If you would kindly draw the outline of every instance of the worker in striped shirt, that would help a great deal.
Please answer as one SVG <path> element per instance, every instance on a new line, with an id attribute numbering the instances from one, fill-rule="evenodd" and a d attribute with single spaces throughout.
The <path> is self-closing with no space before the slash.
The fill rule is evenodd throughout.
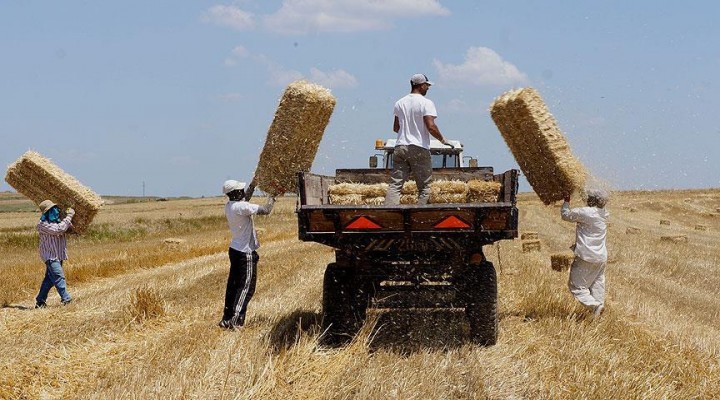
<path id="1" fill-rule="evenodd" d="M 72 299 L 67 290 L 64 272 L 62 267 L 63 261 L 67 259 L 67 250 L 66 233 L 72 225 L 72 221 L 75 211 L 71 208 L 67 209 L 65 218 L 61 220 L 59 207 L 50 200 L 44 200 L 39 206 L 42 213 L 41 218 L 37 225 L 37 230 L 39 234 L 39 249 L 40 255 L 46 266 L 45 276 L 36 299 L 36 308 L 44 308 L 50 289 L 55 286 L 59 294 L 63 305 L 70 303 Z"/>

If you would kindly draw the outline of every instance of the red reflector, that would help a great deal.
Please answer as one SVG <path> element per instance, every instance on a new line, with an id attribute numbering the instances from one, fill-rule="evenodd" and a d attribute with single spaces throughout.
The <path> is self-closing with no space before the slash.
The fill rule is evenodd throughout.
<path id="1" fill-rule="evenodd" d="M 450 216 L 433 225 L 435 229 L 463 229 L 470 228 L 470 225 L 461 219 L 455 216 Z"/>
<path id="2" fill-rule="evenodd" d="M 344 229 L 381 229 L 382 227 L 366 217 L 360 216 L 347 225 Z"/>

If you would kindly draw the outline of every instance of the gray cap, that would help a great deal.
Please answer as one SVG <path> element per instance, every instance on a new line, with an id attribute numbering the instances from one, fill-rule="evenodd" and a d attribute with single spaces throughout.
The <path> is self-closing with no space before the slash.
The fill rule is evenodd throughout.
<path id="1" fill-rule="evenodd" d="M 422 74 L 415 74 L 410 78 L 411 85 L 419 85 L 425 83 L 429 85 L 433 85 L 433 82 L 429 81 L 426 75 Z"/>

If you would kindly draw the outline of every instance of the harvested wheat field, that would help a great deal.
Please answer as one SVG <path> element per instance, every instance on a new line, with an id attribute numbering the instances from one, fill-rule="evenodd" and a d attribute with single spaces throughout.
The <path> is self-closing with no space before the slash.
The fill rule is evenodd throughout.
<path id="1" fill-rule="evenodd" d="M 73 303 L 61 307 L 54 291 L 45 310 L 32 309 L 43 271 L 32 229 L 39 214 L 22 210 L 16 195 L 0 196 L 0 301 L 0 399 L 10 399 L 484 399 L 713 399 L 720 393 L 720 304 L 715 289 L 720 286 L 719 218 L 711 217 L 720 206 L 720 191 L 614 192 L 609 208 L 613 224 L 609 231 L 608 304 L 605 314 L 596 322 L 578 307 L 566 288 L 567 275 L 550 269 L 550 254 L 566 251 L 574 236 L 574 224 L 561 221 L 557 207 L 548 207 L 534 194 L 519 195 L 520 230 L 538 232 L 543 245 L 539 252 L 522 253 L 522 240 L 504 241 L 484 249 L 498 271 L 499 344 L 486 349 L 470 343 L 463 313 L 448 311 L 373 311 L 355 341 L 345 348 L 330 349 L 318 347 L 323 271 L 335 254 L 320 244 L 298 242 L 294 198 L 281 198 L 271 216 L 256 217 L 261 243 L 257 290 L 242 331 L 225 331 L 218 328 L 228 267 L 226 250 L 229 239 L 221 198 L 109 204 L 100 211 L 85 235 L 71 240 L 66 271 Z M 687 235 L 687 243 L 665 243 L 660 236 Z M 657 224 L 663 218 L 673 218 L 671 227 Z M 638 234 L 626 235 L 627 227 L 639 228 Z M 699 224 L 709 227 L 703 231 L 693 229 Z"/>

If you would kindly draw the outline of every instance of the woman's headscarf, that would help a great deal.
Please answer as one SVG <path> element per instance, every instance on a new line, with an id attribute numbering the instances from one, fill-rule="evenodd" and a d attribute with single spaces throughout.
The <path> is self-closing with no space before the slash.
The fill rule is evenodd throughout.
<path id="1" fill-rule="evenodd" d="M 58 223 L 61 221 L 60 218 L 60 209 L 56 206 L 52 206 L 47 212 L 43 213 L 41 217 L 41 221 L 53 223 Z"/>

